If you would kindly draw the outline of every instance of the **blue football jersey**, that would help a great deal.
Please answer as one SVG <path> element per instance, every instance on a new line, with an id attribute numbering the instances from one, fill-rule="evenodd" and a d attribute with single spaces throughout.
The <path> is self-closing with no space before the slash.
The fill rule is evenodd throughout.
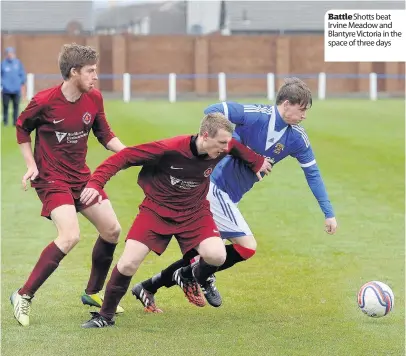
<path id="1" fill-rule="evenodd" d="M 289 156 L 296 158 L 302 168 L 309 173 L 308 180 L 309 184 L 327 218 L 335 215 L 334 214 L 318 170 L 315 158 L 307 135 L 303 127 L 299 125 L 289 125 L 284 122 L 278 111 L 276 106 L 254 104 L 256 105 L 244 105 L 233 102 L 225 102 L 212 105 L 205 109 L 205 113 L 216 112 L 221 112 L 235 125 L 234 138 L 258 153 L 269 158 L 274 165 L 283 159 Z M 216 167 L 211 176 L 211 181 L 220 189 L 228 193 L 232 201 L 236 203 L 240 201 L 244 194 L 248 192 L 258 180 L 255 174 L 240 160 L 231 156 L 226 156 Z M 311 185 L 312 175 L 315 180 Z"/>

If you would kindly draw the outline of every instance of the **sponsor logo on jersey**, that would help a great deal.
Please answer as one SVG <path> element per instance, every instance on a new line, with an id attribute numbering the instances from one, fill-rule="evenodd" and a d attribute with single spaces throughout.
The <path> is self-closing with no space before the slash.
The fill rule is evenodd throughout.
<path id="1" fill-rule="evenodd" d="M 78 143 L 79 140 L 87 137 L 89 133 L 86 131 L 75 132 L 71 133 L 61 132 L 55 131 L 56 136 L 59 144 L 60 143 L 64 140 L 65 136 L 66 138 L 66 143 L 70 144 L 74 144 Z"/>
<path id="2" fill-rule="evenodd" d="M 55 131 L 56 136 L 59 143 L 61 143 L 62 140 L 66 137 L 67 133 Z"/>
<path id="3" fill-rule="evenodd" d="M 191 181 L 187 181 L 171 176 L 170 177 L 171 184 L 185 190 L 189 190 L 195 188 L 201 184 L 199 182 Z"/>

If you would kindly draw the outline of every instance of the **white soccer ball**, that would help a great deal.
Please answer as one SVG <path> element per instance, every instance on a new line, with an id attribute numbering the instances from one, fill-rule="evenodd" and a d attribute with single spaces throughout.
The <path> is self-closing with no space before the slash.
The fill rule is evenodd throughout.
<path id="1" fill-rule="evenodd" d="M 394 296 L 393 292 L 389 286 L 384 283 L 377 281 L 372 281 L 363 285 L 360 289 L 358 293 L 358 305 L 362 311 L 362 312 L 371 317 L 377 318 L 382 317 L 386 315 L 393 309 L 394 303 Z"/>

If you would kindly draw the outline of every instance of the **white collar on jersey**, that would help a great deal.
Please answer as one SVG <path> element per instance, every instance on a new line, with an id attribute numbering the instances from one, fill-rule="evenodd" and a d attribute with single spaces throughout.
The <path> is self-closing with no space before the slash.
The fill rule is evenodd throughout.
<path id="1" fill-rule="evenodd" d="M 265 150 L 267 150 L 275 144 L 282 137 L 286 130 L 289 125 L 287 125 L 280 131 L 275 131 L 276 117 L 276 108 L 277 107 L 273 106 L 271 108 L 271 112 L 269 116 L 269 123 L 267 136 Z"/>

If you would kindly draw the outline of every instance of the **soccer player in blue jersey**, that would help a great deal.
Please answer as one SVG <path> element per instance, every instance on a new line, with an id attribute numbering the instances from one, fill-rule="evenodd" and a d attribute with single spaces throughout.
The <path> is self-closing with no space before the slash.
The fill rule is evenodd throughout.
<path id="1" fill-rule="evenodd" d="M 325 231 L 329 234 L 335 234 L 337 227 L 337 222 L 308 137 L 303 127 L 299 125 L 306 117 L 307 110 L 313 105 L 311 92 L 304 82 L 296 78 L 288 78 L 278 91 L 275 106 L 263 105 L 242 105 L 231 101 L 212 105 L 205 109 L 205 113 L 218 112 L 222 113 L 236 126 L 233 137 L 259 154 L 269 157 L 274 165 L 283 159 L 290 156 L 295 158 L 303 170 L 309 186 L 317 200 L 325 218 Z M 232 244 L 226 246 L 227 256 L 225 263 L 218 268 L 206 267 L 212 271 L 205 276 L 231 267 L 237 263 L 248 260 L 255 254 L 257 246 L 255 238 L 238 207 L 239 202 L 258 180 L 249 168 L 240 160 L 227 155 L 216 167 L 212 174 L 208 198 L 213 216 L 222 238 L 229 240 Z M 201 280 L 195 265 L 200 264 L 199 271 L 204 270 L 204 260 L 190 265 L 191 254 L 167 267 L 155 276 L 134 286 L 132 292 L 143 304 L 147 312 L 162 312 L 155 305 L 154 295 L 161 286 L 170 287 L 176 283 L 180 285 L 189 301 L 195 305 L 202 306 L 196 293 L 196 282 L 206 287 L 202 289 L 209 304 L 216 307 L 221 305 L 221 297 L 214 285 L 214 274 L 209 282 Z"/>

